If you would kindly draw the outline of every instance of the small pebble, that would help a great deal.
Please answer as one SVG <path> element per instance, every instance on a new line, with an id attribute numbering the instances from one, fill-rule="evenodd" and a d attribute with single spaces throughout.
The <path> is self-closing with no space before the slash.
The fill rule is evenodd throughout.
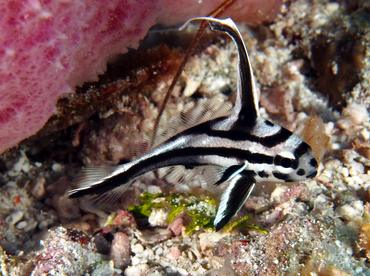
<path id="1" fill-rule="evenodd" d="M 346 253 L 351 256 L 353 255 L 353 251 L 352 248 L 348 247 L 346 250 Z"/>
<path id="2" fill-rule="evenodd" d="M 149 185 L 147 188 L 147 192 L 153 194 L 163 193 L 162 192 L 162 191 L 160 187 L 155 185 Z"/>
<path id="3" fill-rule="evenodd" d="M 162 247 L 160 247 L 155 251 L 155 255 L 159 256 L 163 255 L 163 251 L 164 252 Z"/>
<path id="4" fill-rule="evenodd" d="M 126 276 L 133 276 L 144 275 L 148 275 L 148 273 L 150 269 L 148 264 L 140 264 L 138 265 L 130 266 L 125 269 L 124 274 Z"/>
<path id="5" fill-rule="evenodd" d="M 176 268 L 179 274 L 182 275 L 189 275 L 189 273 L 186 269 L 179 267 Z"/>
<path id="6" fill-rule="evenodd" d="M 24 216 L 24 212 L 20 211 L 17 211 L 13 213 L 6 217 L 5 222 L 9 224 L 9 225 L 13 225 L 20 221 L 23 217 Z"/>
<path id="7" fill-rule="evenodd" d="M 17 223 L 15 227 L 20 230 L 21 229 L 25 228 L 27 226 L 27 222 L 26 221 L 22 221 L 18 223 Z"/>
<path id="8" fill-rule="evenodd" d="M 338 11 L 339 7 L 340 7 L 339 3 L 326 3 L 326 7 L 327 11 L 332 12 L 334 12 Z"/>
<path id="9" fill-rule="evenodd" d="M 345 108 L 342 112 L 342 116 L 351 118 L 354 124 L 358 125 L 362 124 L 365 119 L 369 117 L 369 114 L 365 106 L 364 105 L 360 105 L 356 103 L 351 103 L 350 105 Z"/>
<path id="10" fill-rule="evenodd" d="M 168 223 L 167 219 L 170 211 L 163 208 L 157 209 L 158 208 L 153 208 L 151 213 L 148 219 L 149 224 L 153 227 L 163 227 L 168 225 Z"/>
<path id="11" fill-rule="evenodd" d="M 170 252 L 168 256 L 168 258 L 175 260 L 176 260 L 180 257 L 182 252 L 181 251 L 177 246 L 173 246 L 175 247 L 172 247 Z"/>
<path id="12" fill-rule="evenodd" d="M 342 164 L 340 160 L 336 159 L 331 159 L 324 164 L 325 169 L 332 171 L 338 170 L 336 169 L 343 166 L 342 165 Z"/>
<path id="13" fill-rule="evenodd" d="M 61 172 L 62 170 L 62 165 L 58 163 L 54 163 L 51 168 L 53 168 L 51 169 L 55 172 Z"/>
<path id="14" fill-rule="evenodd" d="M 22 171 L 25 173 L 28 173 L 30 170 L 31 166 L 29 162 L 25 162 L 22 167 Z"/>
<path id="15" fill-rule="evenodd" d="M 358 176 L 362 179 L 362 180 L 365 184 L 366 183 L 370 182 L 370 175 L 368 174 L 362 174 Z"/>
<path id="16" fill-rule="evenodd" d="M 175 236 L 178 236 L 182 234 L 184 219 L 181 215 L 179 215 L 174 218 L 174 219 L 168 226 L 168 228 L 172 231 Z"/>
<path id="17" fill-rule="evenodd" d="M 364 184 L 364 183 L 363 179 L 359 176 L 353 176 L 352 179 L 353 179 L 355 183 L 360 185 Z"/>
<path id="18" fill-rule="evenodd" d="M 195 261 L 196 257 L 196 255 L 192 252 L 194 251 L 189 250 L 187 253 L 187 257 L 190 259 L 188 260 Z"/>
<path id="19" fill-rule="evenodd" d="M 275 204 L 279 204 L 283 195 L 286 191 L 288 188 L 289 187 L 278 185 L 272 193 L 270 197 L 271 202 Z"/>
<path id="20" fill-rule="evenodd" d="M 359 138 L 364 141 L 368 141 L 370 139 L 370 135 L 369 131 L 365 128 L 364 128 L 358 133 L 360 134 Z"/>
<path id="21" fill-rule="evenodd" d="M 356 176 L 360 174 L 363 174 L 365 168 L 363 164 L 355 161 L 353 161 L 346 167 L 349 167 L 349 174 L 352 176 Z"/>
<path id="22" fill-rule="evenodd" d="M 56 210 L 57 210 L 59 217 L 69 219 L 76 219 L 80 217 L 81 216 L 81 212 L 79 208 L 72 199 L 70 199 L 66 194 L 64 195 L 54 195 L 52 199 L 52 203 Z"/>
<path id="23" fill-rule="evenodd" d="M 362 220 L 362 217 L 364 210 L 363 202 L 358 200 L 350 203 L 351 204 L 346 204 L 335 209 L 335 214 L 344 219 L 348 221 L 353 221 Z"/>
<path id="24" fill-rule="evenodd" d="M 344 167 L 343 167 L 341 172 L 344 177 L 348 177 L 349 176 L 349 172 L 348 168 Z"/>
<path id="25" fill-rule="evenodd" d="M 158 228 L 156 229 L 150 230 L 146 230 L 142 231 L 142 241 L 145 245 L 147 243 L 151 244 L 155 244 L 169 239 L 172 237 L 172 233 L 171 230 L 167 229 L 164 229 Z"/>
<path id="26" fill-rule="evenodd" d="M 21 171 L 23 166 L 27 160 L 28 159 L 24 156 L 21 156 L 17 163 L 15 163 L 12 169 L 13 172 L 19 172 Z"/>
<path id="27" fill-rule="evenodd" d="M 142 253 L 144 251 L 144 247 L 140 244 L 138 243 L 136 244 L 131 246 L 131 251 L 136 254 Z"/>
<path id="28" fill-rule="evenodd" d="M 114 236 L 109 256 L 110 260 L 111 258 L 114 262 L 114 267 L 116 268 L 123 269 L 129 265 L 130 263 L 130 255 L 131 251 L 130 246 L 130 242 L 128 238 L 125 234 L 121 232 L 118 232 L 114 234 Z"/>
<path id="29" fill-rule="evenodd" d="M 112 261 L 103 261 L 98 264 L 97 264 L 95 269 L 92 271 L 91 276 L 109 276 L 114 275 L 113 273 L 115 272 L 114 267 L 114 262 Z"/>
<path id="30" fill-rule="evenodd" d="M 142 259 L 137 256 L 133 256 L 131 259 L 131 265 L 134 266 L 138 265 L 143 262 Z"/>
<path id="31" fill-rule="evenodd" d="M 38 200 L 41 200 L 45 198 L 46 196 L 46 192 L 45 188 L 46 180 L 44 177 L 38 177 L 33 181 L 32 181 L 30 193 Z"/>
<path id="32" fill-rule="evenodd" d="M 41 221 L 39 224 L 38 228 L 41 230 L 43 230 L 47 229 L 48 225 L 49 224 L 45 221 Z"/>

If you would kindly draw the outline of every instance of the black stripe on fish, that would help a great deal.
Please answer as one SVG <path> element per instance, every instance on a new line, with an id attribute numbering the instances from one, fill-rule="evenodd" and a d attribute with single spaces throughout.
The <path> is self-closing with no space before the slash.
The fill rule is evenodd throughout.
<path id="1" fill-rule="evenodd" d="M 235 127 L 227 131 L 221 130 L 216 130 L 212 129 L 211 125 L 220 120 L 218 119 L 210 122 L 206 122 L 202 124 L 187 130 L 183 133 L 179 134 L 179 136 L 186 135 L 186 134 L 199 135 L 205 134 L 211 137 L 217 137 L 234 141 L 247 141 L 259 143 L 267 148 L 271 148 L 276 146 L 288 140 L 293 134 L 293 133 L 286 129 L 282 128 L 276 133 L 272 135 L 263 137 L 256 136 L 252 134 L 245 128 L 239 127 Z M 176 139 L 177 137 L 172 138 Z"/>
<path id="2" fill-rule="evenodd" d="M 288 181 L 290 176 L 288 175 L 290 174 L 286 174 L 277 172 L 273 172 L 273 176 L 278 179 L 283 180 L 287 182 L 290 182 Z"/>
<path id="3" fill-rule="evenodd" d="M 266 125 L 272 127 L 270 126 L 274 126 L 275 125 L 271 122 L 267 120 L 264 121 L 264 122 Z"/>
<path id="4" fill-rule="evenodd" d="M 216 165 L 218 164 L 200 163 L 198 158 L 206 156 L 216 156 L 238 160 L 243 162 L 263 164 L 273 164 L 273 157 L 259 153 L 253 153 L 247 150 L 242 150 L 235 148 L 211 147 L 187 147 L 185 148 L 178 148 L 144 159 L 139 163 L 134 165 L 123 173 L 112 177 L 92 186 L 87 189 L 77 190 L 73 194 L 69 195 L 73 198 L 79 197 L 91 194 L 103 193 L 117 187 L 122 184 L 129 183 L 137 177 L 149 171 L 165 167 L 180 165 L 187 166 L 204 165 L 202 166 L 211 165 Z"/>
<path id="5" fill-rule="evenodd" d="M 231 166 L 225 170 L 222 176 L 219 181 L 218 181 L 214 184 L 217 186 L 223 183 L 231 178 L 236 174 L 240 172 L 240 170 L 244 169 L 245 165 L 246 164 L 240 164 L 242 165 L 237 165 Z"/>
<path id="6" fill-rule="evenodd" d="M 238 76 L 239 80 L 237 84 L 241 86 L 237 89 L 243 93 L 238 93 L 238 97 L 237 102 L 239 101 L 237 108 L 241 108 L 238 112 L 238 121 L 246 127 L 252 127 L 256 124 L 256 119 L 259 115 L 257 94 L 254 81 L 253 72 L 246 47 L 243 40 L 241 35 L 235 24 L 233 25 L 226 24 L 220 20 L 206 19 L 209 23 L 212 30 L 220 31 L 225 32 L 233 39 L 236 44 L 239 56 L 239 70 L 240 74 Z"/>
<path id="7" fill-rule="evenodd" d="M 181 159 L 189 157 L 189 161 L 183 163 L 184 166 L 195 163 L 200 164 L 193 161 L 203 156 L 216 156 L 245 161 L 249 163 L 266 164 L 273 164 L 274 157 L 260 153 L 253 153 L 248 150 L 244 150 L 236 148 L 218 147 L 185 147 L 183 148 L 179 148 L 173 149 L 156 156 L 153 156 L 147 159 L 142 161 L 141 163 L 147 163 L 164 162 L 160 160 L 167 159 L 169 160 L 174 159 Z M 170 164 L 167 166 L 177 165 L 181 165 L 183 164 Z M 209 164 L 203 164 L 206 165 L 211 165 Z M 183 162 L 183 160 L 180 161 Z"/>
<path id="8" fill-rule="evenodd" d="M 312 158 L 309 163 L 312 167 L 317 168 L 318 168 L 318 164 L 316 159 L 314 158 Z"/>
<path id="9" fill-rule="evenodd" d="M 269 173 L 268 175 L 265 171 L 259 171 L 258 173 L 259 177 L 264 178 L 268 178 L 269 177 Z"/>
<path id="10" fill-rule="evenodd" d="M 262 137 L 256 141 L 266 147 L 271 148 L 283 143 L 289 139 L 293 134 L 293 133 L 286 129 L 282 128 L 275 134 L 270 136 Z"/>
<path id="11" fill-rule="evenodd" d="M 295 149 L 294 154 L 294 155 L 297 159 L 305 154 L 309 151 L 311 150 L 310 146 L 306 143 L 302 141 L 300 145 Z"/>

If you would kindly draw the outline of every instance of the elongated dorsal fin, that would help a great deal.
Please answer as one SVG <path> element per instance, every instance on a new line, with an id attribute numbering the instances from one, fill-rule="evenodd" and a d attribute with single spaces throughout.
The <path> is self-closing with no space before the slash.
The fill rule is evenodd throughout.
<path id="1" fill-rule="evenodd" d="M 199 17 L 188 20 L 180 29 L 181 31 L 190 23 L 197 20 L 206 20 L 209 24 L 212 30 L 224 32 L 228 34 L 235 42 L 239 53 L 239 67 L 237 99 L 234 110 L 240 120 L 247 126 L 254 123 L 256 118 L 260 116 L 259 111 L 258 98 L 253 75 L 253 71 L 248 54 L 247 50 L 241 35 L 236 25 L 230 18 L 226 19 L 219 19 L 207 17 Z"/>

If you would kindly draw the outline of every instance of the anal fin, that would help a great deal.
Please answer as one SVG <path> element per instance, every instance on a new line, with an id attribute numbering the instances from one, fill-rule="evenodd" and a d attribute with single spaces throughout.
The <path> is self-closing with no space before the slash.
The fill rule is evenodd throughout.
<path id="1" fill-rule="evenodd" d="M 228 187 L 224 192 L 221 197 L 221 201 L 218 210 L 214 223 L 217 231 L 227 224 L 232 217 L 239 211 L 246 201 L 250 195 L 255 185 L 254 179 L 251 175 L 244 171 L 244 172 L 239 174 L 232 178 Z"/>

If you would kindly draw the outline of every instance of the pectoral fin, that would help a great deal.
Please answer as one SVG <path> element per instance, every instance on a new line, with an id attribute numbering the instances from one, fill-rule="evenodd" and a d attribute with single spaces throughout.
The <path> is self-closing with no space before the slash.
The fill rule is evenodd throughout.
<path id="1" fill-rule="evenodd" d="M 221 229 L 241 208 L 247 200 L 255 185 L 253 174 L 254 172 L 243 171 L 243 172 L 235 176 L 231 181 L 228 187 L 222 195 L 220 204 L 214 223 L 217 231 Z"/>

